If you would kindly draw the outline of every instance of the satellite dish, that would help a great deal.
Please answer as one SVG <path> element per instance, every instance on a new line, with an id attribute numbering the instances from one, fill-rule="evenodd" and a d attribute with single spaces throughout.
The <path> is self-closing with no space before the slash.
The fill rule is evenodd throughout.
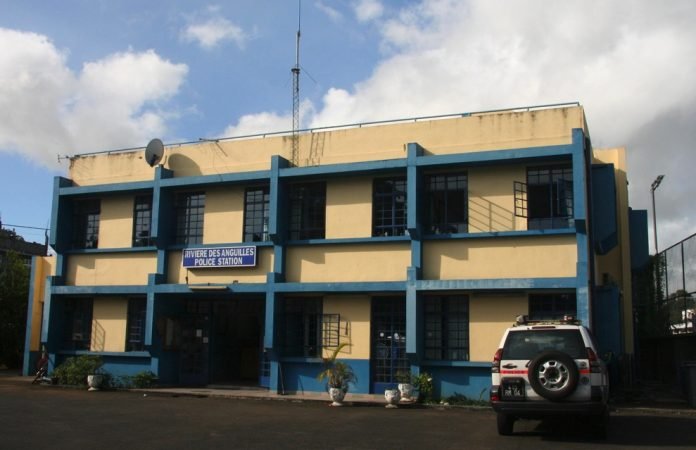
<path id="1" fill-rule="evenodd" d="M 148 164 L 152 167 L 158 164 L 161 160 L 163 156 L 164 152 L 164 147 L 163 143 L 160 139 L 156 138 L 150 141 L 147 145 L 145 152 L 145 159 Z"/>

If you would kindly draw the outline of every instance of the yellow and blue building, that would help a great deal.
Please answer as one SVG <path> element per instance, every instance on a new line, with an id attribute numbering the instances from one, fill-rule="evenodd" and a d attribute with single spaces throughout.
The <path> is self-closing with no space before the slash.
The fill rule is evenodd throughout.
<path id="1" fill-rule="evenodd" d="M 573 313 L 594 330 L 603 350 L 629 356 L 634 352 L 631 289 L 632 248 L 644 250 L 630 235 L 645 237 L 646 212 L 629 210 L 625 153 L 623 148 L 593 150 L 582 106 L 569 104 L 307 130 L 296 135 L 274 134 L 167 145 L 161 163 L 151 168 L 140 149 L 79 155 L 71 159 L 69 175 L 55 180 L 50 244 L 57 255 L 33 261 L 25 370 L 31 372 L 29 361 L 44 345 L 53 367 L 71 355 L 99 354 L 112 375 L 131 375 L 148 369 L 156 374 L 161 384 L 184 385 L 243 383 L 268 387 L 272 392 L 323 391 L 315 376 L 321 369 L 321 357 L 346 342 L 338 357 L 351 365 L 359 377 L 351 392 L 380 392 L 395 381 L 399 371 L 432 373 L 437 395 L 461 394 L 477 399 L 490 385 L 490 363 L 503 331 L 520 313 L 543 319 Z"/>

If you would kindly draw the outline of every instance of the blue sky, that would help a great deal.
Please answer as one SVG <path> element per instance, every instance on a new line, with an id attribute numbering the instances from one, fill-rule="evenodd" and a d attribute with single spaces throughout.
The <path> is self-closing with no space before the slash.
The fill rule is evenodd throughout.
<path id="1" fill-rule="evenodd" d="M 538 0 L 302 0 L 302 125 L 308 127 L 574 101 L 585 107 L 594 147 L 627 146 L 631 203 L 636 208 L 650 208 L 650 183 L 659 174 L 667 175 L 657 194 L 661 249 L 696 231 L 696 211 L 690 199 L 695 190 L 696 88 L 692 75 L 696 70 L 696 3 L 689 0 L 668 2 L 577 0 L 552 3 Z M 297 2 L 289 0 L 207 2 L 189 1 L 0 1 L 0 177 L 0 213 L 3 223 L 45 227 L 50 219 L 53 176 L 66 173 L 68 162 L 56 156 L 128 147 L 143 147 L 152 137 L 161 137 L 165 143 L 291 129 L 291 79 L 297 23 Z M 28 240 L 42 240 L 43 232 L 17 228 Z"/>

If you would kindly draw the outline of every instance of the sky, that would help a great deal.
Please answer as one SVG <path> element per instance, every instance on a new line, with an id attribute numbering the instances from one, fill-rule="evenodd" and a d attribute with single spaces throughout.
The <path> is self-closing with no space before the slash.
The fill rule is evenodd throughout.
<path id="1" fill-rule="evenodd" d="M 594 148 L 626 146 L 631 207 L 648 210 L 652 237 L 651 184 L 658 174 L 666 176 L 655 193 L 660 251 L 696 232 L 696 207 L 691 196 L 696 192 L 696 4 L 693 0 L 565 0 L 301 0 L 301 124 L 303 128 L 579 101 L 584 108 Z M 292 129 L 292 67 L 295 62 L 295 36 L 298 26 L 298 1 L 270 0 L 213 2 L 149 0 L 64 0 L 60 2 L 0 0 L 0 218 L 5 225 L 49 227 L 54 176 L 67 174 L 67 155 L 144 146 L 156 136 L 167 144 L 208 138 Z M 43 230 L 16 228 L 27 240 L 43 241 Z"/>

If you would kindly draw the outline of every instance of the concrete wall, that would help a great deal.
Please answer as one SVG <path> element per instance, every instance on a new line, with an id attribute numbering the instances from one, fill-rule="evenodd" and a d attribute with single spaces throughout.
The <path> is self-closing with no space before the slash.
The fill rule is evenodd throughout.
<path id="1" fill-rule="evenodd" d="M 425 279 L 445 280 L 450 279 L 523 278 L 566 277 L 576 277 L 577 248 L 574 235 L 566 236 L 539 236 L 501 239 L 497 238 L 456 241 L 427 241 L 424 246 L 424 261 L 423 274 Z"/>
<path id="2" fill-rule="evenodd" d="M 382 160 L 406 157 L 405 143 L 417 142 L 433 154 L 445 154 L 559 144 L 568 144 L 571 140 L 571 130 L 575 128 L 586 129 L 582 106 L 522 112 L 504 112 L 428 121 L 408 122 L 330 130 L 323 132 L 304 133 L 299 136 L 299 166 Z M 173 171 L 176 177 L 270 169 L 271 155 L 279 155 L 291 160 L 291 137 L 287 135 L 246 139 L 225 140 L 166 147 L 163 166 Z M 143 160 L 143 149 L 134 152 L 79 156 L 71 160 L 70 177 L 76 185 L 89 185 L 154 179 L 154 170 Z"/>
<path id="3" fill-rule="evenodd" d="M 101 352 L 121 352 L 125 351 L 125 347 L 127 320 L 128 299 L 121 297 L 95 297 L 93 301 L 93 312 L 91 344 L 91 350 Z"/>
<path id="4" fill-rule="evenodd" d="M 326 296 L 323 300 L 323 314 L 340 314 L 340 343 L 349 343 L 338 355 L 339 359 L 370 359 L 370 327 L 371 301 L 369 296 L 361 295 L 345 295 L 343 296 Z M 324 348 L 324 356 L 330 355 L 333 350 L 332 348 Z"/>
<path id="5" fill-rule="evenodd" d="M 139 253 L 93 254 L 75 254 L 68 257 L 66 280 L 66 285 L 82 286 L 105 285 L 148 285 L 148 274 L 156 272 L 156 257 L 153 252 Z"/>
<path id="6" fill-rule="evenodd" d="M 494 354 L 497 349 L 505 329 L 511 326 L 517 316 L 528 313 L 528 300 L 526 295 L 513 294 L 488 295 L 484 294 L 472 294 L 470 298 L 470 361 L 488 362 L 492 361 Z"/>

